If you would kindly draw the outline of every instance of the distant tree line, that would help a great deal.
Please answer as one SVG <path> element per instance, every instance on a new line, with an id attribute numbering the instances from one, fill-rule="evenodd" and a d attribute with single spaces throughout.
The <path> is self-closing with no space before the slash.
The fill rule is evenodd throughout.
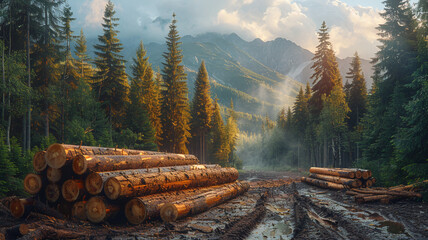
<path id="1" fill-rule="evenodd" d="M 417 9 L 412 9 L 407 0 L 385 0 L 385 10 L 380 14 L 386 22 L 378 26 L 380 47 L 372 61 L 374 66 L 373 85 L 368 93 L 365 78 L 362 73 L 360 59 L 356 52 L 349 69 L 346 84 L 342 87 L 342 81 L 325 22 L 323 22 L 318 33 L 319 44 L 313 59 L 312 89 L 308 84 L 305 90 L 300 89 L 293 106 L 280 112 L 276 123 L 267 118 L 264 122 L 262 139 L 256 142 L 250 135 L 243 144 L 247 146 L 240 156 L 244 159 L 258 156 L 262 165 L 273 166 L 307 167 L 312 166 L 337 167 L 359 167 L 371 169 L 383 184 L 396 184 L 428 178 L 428 166 L 428 7 L 426 1 L 420 0 Z"/>
<path id="2" fill-rule="evenodd" d="M 163 54 L 164 60 L 162 70 L 157 72 L 152 69 L 142 41 L 131 64 L 131 74 L 126 72 L 122 51 L 123 47 L 119 40 L 117 28 L 119 19 L 115 15 L 114 5 L 110 0 L 105 7 L 102 26 L 103 32 L 99 37 L 95 49 L 95 59 L 91 59 L 87 51 L 86 39 L 82 30 L 78 36 L 71 29 L 74 20 L 72 10 L 65 0 L 27 0 L 19 1 L 8 0 L 0 2 L 0 35 L 1 72 L 0 167 L 0 196 L 7 194 L 23 194 L 21 180 L 25 174 L 31 170 L 31 160 L 34 153 L 54 142 L 89 145 L 95 145 L 196 154 L 202 162 L 229 165 L 240 164 L 234 152 L 238 133 L 237 120 L 232 105 L 226 116 L 221 117 L 219 105 L 211 99 L 208 75 L 203 61 L 196 79 L 194 99 L 189 101 L 188 96 L 187 77 L 182 64 L 182 53 L 174 14 L 166 39 L 167 51 Z"/>

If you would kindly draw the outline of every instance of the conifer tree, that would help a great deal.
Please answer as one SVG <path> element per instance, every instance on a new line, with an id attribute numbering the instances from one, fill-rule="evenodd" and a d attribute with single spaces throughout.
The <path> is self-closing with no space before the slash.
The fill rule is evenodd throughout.
<path id="1" fill-rule="evenodd" d="M 80 33 L 75 42 L 76 42 L 75 49 L 74 54 L 75 52 L 76 57 L 74 65 L 75 65 L 77 69 L 77 73 L 79 74 L 79 79 L 82 79 L 90 83 L 90 79 L 91 79 L 93 75 L 93 71 L 91 66 L 90 64 L 91 60 L 87 53 L 87 44 L 86 39 L 84 35 L 83 30 L 81 30 Z"/>
<path id="2" fill-rule="evenodd" d="M 162 99 L 161 116 L 162 132 L 162 149 L 167 152 L 184 153 L 188 153 L 186 145 L 190 136 L 189 129 L 189 121 L 190 115 L 189 110 L 187 80 L 187 77 L 181 64 L 183 56 L 180 47 L 181 42 L 179 42 L 180 38 L 177 31 L 175 15 L 173 13 L 173 19 L 169 27 L 170 29 L 166 42 L 167 46 L 167 51 L 163 55 L 165 61 L 163 64 L 164 67 L 162 71 L 163 77 L 163 84 L 161 93 Z"/>
<path id="3" fill-rule="evenodd" d="M 277 124 L 276 124 L 280 129 L 284 129 L 285 128 L 286 120 L 286 116 L 285 107 L 283 107 L 279 113 L 278 116 L 277 120 Z"/>
<path id="4" fill-rule="evenodd" d="M 295 101 L 293 108 L 293 113 L 292 111 L 293 118 L 292 120 L 294 135 L 296 137 L 297 143 L 297 159 L 298 165 L 299 165 L 301 157 L 302 144 L 305 138 L 305 135 L 301 133 L 305 133 L 308 124 L 309 118 L 309 112 L 307 98 L 304 93 L 302 87 L 301 87 Z"/>
<path id="5" fill-rule="evenodd" d="M 148 57 L 144 57 L 146 53 L 142 42 L 141 41 L 136 53 L 136 58 L 133 59 L 134 63 L 131 67 L 133 75 L 131 84 L 130 95 L 130 102 L 127 109 L 126 121 L 128 128 L 139 135 L 139 138 L 137 142 L 140 148 L 153 150 L 157 150 L 157 147 L 155 143 L 155 131 L 147 113 L 152 109 L 153 105 L 152 99 L 148 99 L 152 96 L 149 91 L 153 91 L 154 85 L 153 76 L 153 72 L 148 61 Z"/>
<path id="6" fill-rule="evenodd" d="M 123 49 L 122 45 L 117 37 L 118 31 L 116 30 L 118 18 L 114 17 L 115 12 L 113 3 L 109 0 L 105 8 L 103 20 L 103 35 L 98 36 L 99 43 L 94 46 L 97 59 L 95 60 L 95 64 L 98 69 L 93 78 L 94 81 L 93 86 L 94 90 L 97 92 L 98 98 L 109 117 L 111 123 L 114 128 L 120 128 L 122 124 L 126 105 L 129 100 L 128 98 L 129 86 L 127 76 L 125 72 L 125 67 L 123 57 L 120 53 Z"/>
<path id="7" fill-rule="evenodd" d="M 234 109 L 233 102 L 231 99 L 230 108 L 228 111 L 228 114 L 225 127 L 225 130 L 227 141 L 226 141 L 230 151 L 229 156 L 228 162 L 233 166 L 234 166 L 237 156 L 235 155 L 236 147 L 238 139 L 239 134 L 239 130 L 237 122 L 237 116 L 235 111 Z"/>
<path id="8" fill-rule="evenodd" d="M 141 107 L 143 107 L 147 113 L 151 124 L 156 136 L 156 143 L 159 144 L 160 140 L 161 131 L 160 114 L 160 110 L 159 87 L 155 81 L 153 71 L 150 63 L 145 51 L 144 46 L 142 40 L 136 54 L 136 58 L 133 59 L 133 64 L 131 68 L 133 75 L 133 81 L 136 87 L 137 85 L 140 92 L 141 91 L 138 97 L 140 102 L 142 103 Z"/>
<path id="9" fill-rule="evenodd" d="M 220 111 L 220 107 L 216 99 L 214 105 L 210 134 L 209 138 L 209 158 L 211 163 L 215 163 L 224 166 L 227 164 L 228 159 L 230 151 L 229 145 L 227 144 L 227 140 L 224 123 Z"/>
<path id="10" fill-rule="evenodd" d="M 351 66 L 349 70 L 347 78 L 352 80 L 352 82 L 349 91 L 349 97 L 348 104 L 350 109 L 349 116 L 348 125 L 351 130 L 358 125 L 360 120 L 366 111 L 367 91 L 365 79 L 362 73 L 361 64 L 360 59 L 357 52 L 356 52 L 352 61 Z"/>
<path id="11" fill-rule="evenodd" d="M 311 107 L 311 110 L 317 117 L 320 112 L 322 108 L 322 100 L 321 98 L 324 93 L 327 96 L 329 96 L 335 84 L 342 86 L 342 82 L 340 73 L 338 68 L 338 64 L 333 50 L 332 45 L 329 40 L 329 36 L 328 29 L 325 22 L 323 22 L 320 29 L 318 33 L 319 44 L 312 60 L 314 61 L 313 65 L 310 68 L 314 70 L 314 74 L 310 77 L 313 79 L 313 85 L 312 89 L 313 93 L 310 103 Z"/>
<path id="12" fill-rule="evenodd" d="M 194 152 L 199 158 L 203 162 L 205 162 L 206 135 L 210 129 L 211 125 L 212 106 L 210 94 L 210 85 L 207 72 L 204 61 L 202 61 L 198 73 L 195 84 L 195 92 L 193 100 L 191 106 L 191 114 L 192 118 L 191 123 L 191 131 L 192 139 L 191 143 L 194 148 Z"/>

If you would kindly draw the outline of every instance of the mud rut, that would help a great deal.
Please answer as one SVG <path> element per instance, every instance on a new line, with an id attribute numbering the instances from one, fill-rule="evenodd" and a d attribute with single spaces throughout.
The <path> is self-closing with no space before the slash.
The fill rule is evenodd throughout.
<path id="1" fill-rule="evenodd" d="M 13 219 L 7 212 L 3 204 L 0 204 L 0 231 L 6 230 L 23 223 L 41 226 L 33 235 L 41 231 L 46 237 L 68 239 L 213 239 L 428 239 L 428 204 L 409 201 L 399 202 L 387 205 L 374 203 L 358 205 L 349 197 L 342 192 L 329 190 L 325 190 L 294 181 L 293 173 L 254 173 L 241 175 L 240 180 L 249 180 L 251 189 L 243 195 L 226 203 L 194 216 L 186 218 L 170 224 L 165 224 L 158 220 L 137 225 L 130 225 L 125 222 L 106 223 L 95 225 L 82 221 L 73 221 L 56 218 L 38 213 L 31 213 L 28 218 L 20 220 Z M 392 223 L 397 224 L 398 228 L 390 229 Z M 21 239 L 31 239 L 30 235 Z"/>

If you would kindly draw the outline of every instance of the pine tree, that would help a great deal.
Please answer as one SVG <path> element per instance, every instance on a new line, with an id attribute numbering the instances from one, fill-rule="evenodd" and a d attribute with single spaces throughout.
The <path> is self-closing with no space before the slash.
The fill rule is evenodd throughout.
<path id="1" fill-rule="evenodd" d="M 149 118 L 148 111 L 152 108 L 149 92 L 153 90 L 147 88 L 153 88 L 154 83 L 153 78 L 153 72 L 145 54 L 146 55 L 142 41 L 136 53 L 136 58 L 133 59 L 134 63 L 131 67 L 133 75 L 131 84 L 130 95 L 130 102 L 127 108 L 126 120 L 128 128 L 139 136 L 136 143 L 140 145 L 139 148 L 154 150 L 158 150 L 155 141 L 155 131 Z"/>
<path id="2" fill-rule="evenodd" d="M 283 107 L 278 115 L 277 122 L 277 124 L 276 124 L 279 128 L 284 129 L 286 124 L 286 116 L 285 107 Z"/>
<path id="3" fill-rule="evenodd" d="M 227 139 L 225 129 L 224 123 L 220 111 L 220 107 L 216 99 L 214 106 L 212 118 L 211 129 L 209 135 L 209 155 L 210 163 L 215 163 L 224 166 L 227 164 L 230 151 L 230 147 L 227 143 Z"/>
<path id="4" fill-rule="evenodd" d="M 293 124 L 292 122 L 293 127 L 292 128 L 294 132 L 294 135 L 297 141 L 297 164 L 299 167 L 301 159 L 302 155 L 302 143 L 304 142 L 305 136 L 305 135 L 301 133 L 305 133 L 309 122 L 309 112 L 307 99 L 309 99 L 305 95 L 302 88 L 300 88 L 300 90 L 296 98 L 296 100 L 293 107 L 292 118 Z"/>
<path id="5" fill-rule="evenodd" d="M 237 116 L 235 111 L 234 109 L 233 102 L 231 99 L 230 107 L 227 118 L 225 127 L 225 131 L 227 140 L 226 141 L 230 151 L 229 156 L 228 162 L 233 166 L 235 165 L 236 157 L 235 152 L 239 134 L 239 130 L 237 122 Z"/>
<path id="6" fill-rule="evenodd" d="M 133 81 L 135 86 L 137 86 L 140 92 L 138 97 L 140 102 L 142 103 L 141 107 L 148 113 L 149 120 L 155 133 L 156 137 L 156 143 L 159 144 L 160 140 L 161 131 L 160 114 L 160 110 L 159 89 L 155 81 L 153 71 L 151 65 L 148 61 L 148 56 L 147 58 L 146 53 L 142 40 L 136 54 L 136 58 L 133 59 L 133 64 L 131 68 L 133 75 Z"/>
<path id="7" fill-rule="evenodd" d="M 189 129 L 189 121 L 190 115 L 189 110 L 187 80 L 183 65 L 181 65 L 182 59 L 182 51 L 180 48 L 179 36 L 176 26 L 175 14 L 173 14 L 173 19 L 170 25 L 170 30 L 167 38 L 167 51 L 163 55 L 165 61 L 163 64 L 164 67 L 162 71 L 163 77 L 163 84 L 161 92 L 162 100 L 161 114 L 162 134 L 162 149 L 167 152 L 184 153 L 188 153 L 186 145 L 190 136 Z"/>
<path id="8" fill-rule="evenodd" d="M 125 72 L 125 67 L 123 57 L 120 53 L 123 49 L 122 45 L 117 37 L 118 31 L 116 30 L 118 18 L 114 17 L 115 13 L 113 3 L 109 0 L 105 8 L 103 20 L 103 35 L 98 36 L 99 44 L 94 45 L 96 57 L 95 63 L 98 69 L 93 78 L 94 82 L 93 87 L 98 94 L 98 98 L 109 117 L 111 123 L 114 128 L 120 128 L 122 124 L 126 105 L 129 100 L 128 98 L 129 86 L 127 76 Z"/>
<path id="9" fill-rule="evenodd" d="M 314 70 L 314 74 L 310 77 L 313 79 L 313 85 L 312 89 L 313 93 L 310 103 L 311 107 L 311 110 L 317 117 L 322 109 L 322 99 L 321 99 L 324 94 L 328 97 L 334 86 L 338 85 L 342 86 L 342 82 L 340 73 L 338 68 L 338 64 L 333 50 L 332 45 L 329 41 L 329 36 L 328 29 L 324 21 L 318 33 L 319 44 L 312 60 L 314 61 L 313 65 L 310 68 Z"/>
<path id="10" fill-rule="evenodd" d="M 351 130 L 358 125 L 360 120 L 366 111 L 367 91 L 365 79 L 362 73 L 360 58 L 356 52 L 351 64 L 351 68 L 349 70 L 347 78 L 352 80 L 351 86 L 349 90 L 349 98 L 348 102 L 350 110 L 349 115 L 348 125 Z"/>
<path id="11" fill-rule="evenodd" d="M 78 74 L 79 74 L 79 79 L 82 79 L 90 83 L 90 79 L 91 79 L 93 75 L 93 71 L 91 66 L 90 64 L 91 60 L 87 53 L 87 50 L 86 39 L 84 35 L 83 30 L 82 31 L 81 29 L 80 34 L 76 40 L 75 50 L 74 52 L 77 58 L 76 57 L 74 65 L 76 66 Z"/>
<path id="12" fill-rule="evenodd" d="M 191 106 L 191 131 L 192 139 L 191 143 L 194 148 L 194 152 L 199 158 L 203 162 L 205 162 L 205 152 L 206 144 L 205 139 L 208 132 L 211 126 L 212 105 L 211 101 L 210 92 L 210 85 L 207 72 L 204 61 L 202 61 L 198 73 L 195 84 L 195 92 L 193 100 Z"/>

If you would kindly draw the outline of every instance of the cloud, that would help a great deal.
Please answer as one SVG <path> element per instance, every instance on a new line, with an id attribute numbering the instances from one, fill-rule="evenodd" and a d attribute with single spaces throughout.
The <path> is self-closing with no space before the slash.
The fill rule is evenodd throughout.
<path id="1" fill-rule="evenodd" d="M 172 13 L 176 13 L 178 22 L 177 27 L 180 35 L 195 35 L 208 32 L 230 33 L 234 32 L 249 42 L 255 38 L 259 38 L 266 41 L 281 37 L 288 39 L 305 48 L 314 51 L 318 43 L 317 32 L 322 22 L 325 21 L 330 30 L 331 40 L 337 55 L 341 57 L 352 56 L 355 51 L 359 52 L 361 57 L 368 58 L 373 56 L 377 49 L 378 42 L 375 27 L 384 20 L 379 16 L 379 10 L 372 7 L 350 6 L 343 0 L 224 0 L 209 1 L 191 0 L 159 0 L 155 1 L 147 0 L 129 0 L 123 1 L 113 0 L 119 21 L 120 36 L 127 36 L 138 37 L 146 43 L 152 41 L 163 42 L 168 30 L 164 20 L 171 19 Z M 74 0 L 69 3 L 80 8 L 79 13 L 84 15 L 79 17 L 80 25 L 90 29 L 86 33 L 93 34 L 100 30 L 104 8 L 107 0 Z"/>
<path id="2" fill-rule="evenodd" d="M 86 0 L 82 5 L 81 11 L 85 14 L 84 20 L 85 18 L 84 26 L 92 28 L 99 27 L 102 22 L 102 17 L 103 19 L 105 7 L 107 3 L 107 0 Z"/>

